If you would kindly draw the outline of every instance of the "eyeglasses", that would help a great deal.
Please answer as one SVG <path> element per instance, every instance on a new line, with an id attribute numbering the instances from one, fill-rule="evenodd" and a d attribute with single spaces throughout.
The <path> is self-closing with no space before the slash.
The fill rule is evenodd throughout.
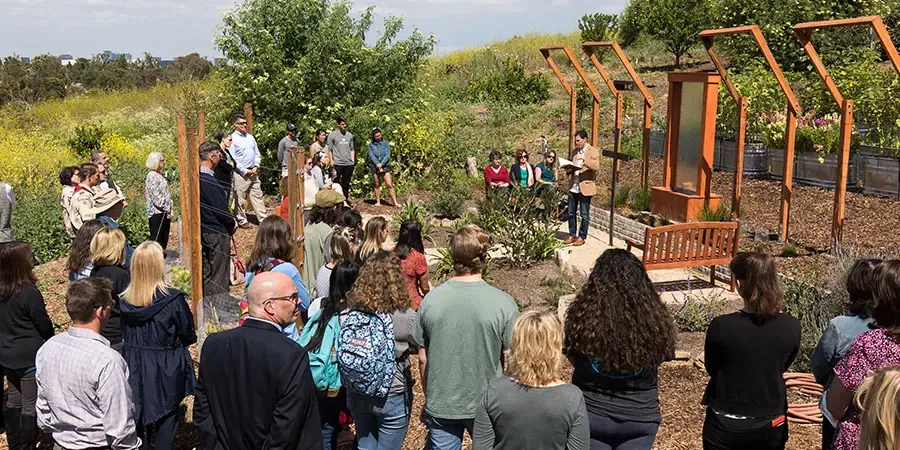
<path id="1" fill-rule="evenodd" d="M 299 296 L 297 292 L 295 292 L 287 296 L 275 297 L 271 297 L 265 300 L 268 301 L 280 301 L 278 300 L 286 301 L 290 301 L 294 303 L 297 303 L 299 299 Z"/>
<path id="2" fill-rule="evenodd" d="M 243 122 L 237 122 L 234 124 L 241 126 L 247 125 L 247 122 L 245 121 L 241 121 Z"/>

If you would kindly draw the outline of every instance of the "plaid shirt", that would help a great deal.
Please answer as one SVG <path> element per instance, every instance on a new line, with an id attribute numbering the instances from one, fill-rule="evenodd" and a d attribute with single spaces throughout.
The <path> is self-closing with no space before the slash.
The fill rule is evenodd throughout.
<path id="1" fill-rule="evenodd" d="M 59 445 L 67 449 L 81 449 L 109 446 L 113 450 L 140 449 L 141 441 L 136 434 L 131 391 L 128 382 L 128 368 L 122 356 L 109 347 L 109 341 L 93 331 L 82 328 L 70 327 L 67 332 L 61 333 L 48 340 L 38 351 L 36 359 L 36 378 L 38 390 L 36 409 L 38 423 L 42 430 L 50 434 Z"/>

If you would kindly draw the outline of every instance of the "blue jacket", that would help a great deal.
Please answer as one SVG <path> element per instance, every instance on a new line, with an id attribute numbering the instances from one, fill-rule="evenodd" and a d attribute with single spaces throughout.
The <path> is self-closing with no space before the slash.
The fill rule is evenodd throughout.
<path id="1" fill-rule="evenodd" d="M 390 145 L 388 141 L 384 140 L 378 142 L 373 141 L 368 144 L 368 157 L 371 164 L 375 165 L 379 164 L 386 165 L 390 162 Z"/>
<path id="2" fill-rule="evenodd" d="M 196 379 L 192 360 L 187 347 L 197 341 L 192 313 L 182 292 L 171 288 L 164 292 L 157 291 L 150 306 L 138 307 L 121 300 L 121 313 L 124 338 L 123 356 L 129 368 L 129 382 L 135 407 L 135 420 L 140 423 L 150 424 L 178 408 L 184 397 L 193 394 Z"/>

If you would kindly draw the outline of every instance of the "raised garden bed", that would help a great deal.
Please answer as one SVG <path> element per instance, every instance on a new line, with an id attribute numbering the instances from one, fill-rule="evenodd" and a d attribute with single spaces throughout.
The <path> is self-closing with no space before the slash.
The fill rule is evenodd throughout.
<path id="1" fill-rule="evenodd" d="M 891 155 L 891 151 L 875 147 L 861 146 L 859 153 L 859 159 L 863 190 L 865 194 L 895 197 L 900 197 L 900 158 Z"/>
<path id="2" fill-rule="evenodd" d="M 664 156 L 665 148 L 665 130 L 651 130 L 650 135 L 650 156 Z"/>
<path id="3" fill-rule="evenodd" d="M 769 174 L 769 148 L 761 143 L 749 142 L 745 143 L 744 154 L 744 161 L 743 174 L 750 176 L 764 176 Z M 734 173 L 736 164 L 736 141 L 727 139 L 717 139 L 714 154 L 714 170 L 730 172 Z"/>
<path id="4" fill-rule="evenodd" d="M 819 156 L 815 153 L 803 153 L 797 152 L 795 156 L 794 167 L 794 182 L 829 189 L 834 189 L 837 176 L 837 155 L 826 155 L 823 162 L 819 162 Z M 784 149 L 769 149 L 769 173 L 771 177 L 779 180 L 783 178 L 784 168 Z M 851 154 L 849 162 L 847 188 L 854 188 L 858 186 L 859 173 L 857 159 L 858 154 Z"/>

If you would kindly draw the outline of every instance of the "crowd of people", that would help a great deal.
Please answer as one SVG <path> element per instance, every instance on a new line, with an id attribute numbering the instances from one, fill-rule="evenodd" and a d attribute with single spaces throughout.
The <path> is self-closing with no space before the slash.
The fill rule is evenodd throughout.
<path id="1" fill-rule="evenodd" d="M 305 215 L 302 265 L 299 269 L 293 230 L 283 216 L 254 210 L 260 222 L 246 268 L 242 299 L 230 297 L 230 236 L 244 223 L 237 204 L 257 194 L 260 152 L 241 115 L 234 118 L 235 132 L 199 146 L 204 295 L 222 298 L 241 310 L 238 327 L 208 335 L 196 370 L 188 348 L 196 342 L 195 318 L 183 292 L 167 284 L 165 254 L 172 205 L 160 153 L 147 156 L 146 196 L 151 238 L 133 248 L 116 222 L 126 201 L 110 176 L 106 154 L 95 152 L 92 162 L 61 171 L 66 228 L 73 240 L 68 265 L 70 283 L 64 298 L 69 325 L 57 335 L 36 280 L 31 245 L 10 239 L 0 246 L 0 362 L 8 392 L 3 414 L 10 449 L 34 449 L 42 429 L 60 450 L 175 448 L 182 401 L 193 394 L 193 418 L 202 449 L 335 449 L 349 441 L 362 450 L 400 450 L 412 419 L 418 415 L 428 428 L 427 449 L 460 450 L 467 432 L 475 449 L 652 449 L 662 420 L 658 376 L 661 364 L 674 358 L 678 330 L 640 260 L 628 251 L 613 248 L 601 254 L 562 320 L 554 311 L 520 311 L 515 299 L 482 279 L 491 239 L 476 225 L 461 226 L 449 240 L 454 275 L 436 287 L 431 287 L 420 222 L 402 222 L 395 236 L 386 217 L 363 218 L 346 200 L 356 150 L 344 120 L 333 133 L 317 132 L 308 173 L 318 188 Z M 788 438 L 786 372 L 800 352 L 800 323 L 784 311 L 784 296 L 774 258 L 760 253 L 739 253 L 730 263 L 744 307 L 713 319 L 706 335 L 704 361 L 710 380 L 699 402 L 707 409 L 701 437 L 703 449 L 784 449 Z M 888 450 L 900 447 L 900 260 L 859 260 L 849 272 L 847 314 L 833 319 L 810 358 L 813 372 L 822 385 L 823 449 Z M 505 169 L 496 153 L 485 171 L 486 190 L 501 190 L 515 184 L 529 190 L 556 183 L 560 167 L 569 173 L 570 235 L 566 241 L 577 246 L 586 236 L 597 154 L 580 131 L 573 161 L 560 164 L 552 152 L 533 168 L 525 151 L 516 152 L 517 163 Z M 375 129 L 370 168 L 375 182 L 391 187 L 389 149 Z M 424 394 L 424 409 L 413 411 L 414 369 Z M 296 146 L 296 128 L 288 124 L 278 154 Z M 562 374 L 564 357 L 574 369 L 570 380 Z M 336 177 L 325 183 L 332 156 Z M 581 228 L 572 224 L 580 208 Z"/>

